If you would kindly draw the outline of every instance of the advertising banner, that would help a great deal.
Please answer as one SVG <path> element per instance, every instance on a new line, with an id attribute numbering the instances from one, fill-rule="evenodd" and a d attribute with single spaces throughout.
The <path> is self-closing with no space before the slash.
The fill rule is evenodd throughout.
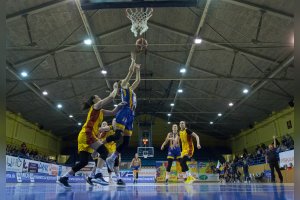
<path id="1" fill-rule="evenodd" d="M 294 166 L 294 150 L 289 150 L 291 151 L 287 151 L 279 153 L 280 163 L 280 167 L 284 167 L 286 165 L 288 167 L 290 167 L 292 165 L 293 168 Z"/>
<path id="2" fill-rule="evenodd" d="M 219 181 L 219 175 L 217 174 L 213 174 L 212 168 L 213 164 L 215 167 L 217 164 L 218 163 L 210 162 L 198 162 L 198 168 L 199 174 L 198 172 L 198 177 L 200 181 L 209 181 L 214 182 Z"/>
<path id="3" fill-rule="evenodd" d="M 10 156 L 6 156 L 6 171 L 22 172 L 23 168 L 23 161 L 24 159 L 16 157 Z"/>
<path id="4" fill-rule="evenodd" d="M 165 181 L 166 171 L 167 162 L 165 161 L 156 161 L 156 181 L 159 182 L 163 182 Z"/>

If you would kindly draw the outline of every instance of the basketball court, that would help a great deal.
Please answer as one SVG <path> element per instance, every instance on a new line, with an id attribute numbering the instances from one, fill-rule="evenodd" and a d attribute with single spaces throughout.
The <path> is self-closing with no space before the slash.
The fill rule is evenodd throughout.
<path id="1" fill-rule="evenodd" d="M 74 184 L 73 190 L 67 191 L 54 184 L 41 184 L 43 185 L 31 184 L 7 185 L 6 190 L 5 199 L 9 200 L 14 199 L 44 199 L 48 200 L 57 199 L 73 200 L 82 199 L 114 199 L 118 200 L 125 199 L 155 199 L 160 200 L 165 199 L 180 200 L 191 199 L 195 200 L 202 199 L 221 200 L 219 199 L 228 200 L 238 200 L 242 199 L 253 200 L 262 200 L 266 199 L 283 200 L 290 200 L 294 199 L 294 187 L 290 184 L 278 185 L 280 184 L 251 184 L 247 185 L 239 184 L 219 184 L 213 183 L 209 184 L 203 183 L 190 185 L 182 184 L 172 184 L 167 186 L 164 184 L 136 184 L 138 185 L 128 184 L 126 187 L 112 186 L 103 187 L 103 186 L 91 188 L 85 184 Z"/>
<path id="2" fill-rule="evenodd" d="M 7 1 L 7 49 L 6 70 L 7 132 L 6 175 L 7 185 L 0 199 L 64 199 L 68 200 L 83 199 L 168 199 L 183 200 L 188 199 L 235 200 L 294 200 L 294 142 L 291 146 L 285 145 L 289 138 L 295 137 L 294 106 L 295 85 L 294 60 L 294 1 L 281 0 L 167 0 L 38 0 Z M 79 133 L 86 126 L 87 114 L 82 108 L 90 97 L 92 102 L 88 108 L 95 112 L 119 110 L 113 115 L 103 116 L 113 131 L 112 119 L 126 106 L 131 110 L 133 129 L 117 120 L 117 124 L 125 127 L 122 133 L 122 145 L 125 140 L 124 135 L 131 133 L 129 145 L 122 149 L 120 167 L 126 186 L 114 184 L 106 186 L 86 184 L 84 178 L 71 182 L 72 189 L 65 189 L 54 182 L 60 177 L 73 170 L 85 177 L 95 163 L 91 159 L 85 167 L 75 171 L 72 167 L 82 158 L 78 156 L 77 139 Z M 226 164 L 241 159 L 237 169 L 243 174 L 245 159 L 250 157 L 249 168 L 252 181 L 231 179 L 226 183 L 222 182 L 216 169 Z M 187 154 L 182 156 L 179 162 L 173 162 L 171 171 L 172 181 L 168 183 L 169 176 L 166 171 L 171 147 L 162 147 L 163 141 L 175 141 L 176 137 L 183 141 L 182 137 L 187 137 Z M 282 180 L 271 180 L 271 170 L 261 152 L 267 153 L 268 145 L 276 147 L 277 138 L 286 149 L 277 152 L 279 165 L 283 174 Z M 138 184 L 132 184 L 134 176 L 131 162 L 136 152 L 143 163 Z M 22 157 L 12 149 L 24 144 L 33 151 Z M 96 95 L 101 102 L 106 97 L 114 96 L 104 107 L 94 109 Z M 190 175 L 198 179 L 191 184 L 184 183 Z M 33 159 L 34 151 L 39 151 L 40 157 Z M 174 136 L 168 140 L 167 134 L 173 132 Z M 260 173 L 266 178 L 258 181 Z M 129 73 L 127 84 L 122 85 Z M 179 131 L 172 130 L 175 123 Z M 121 121 L 130 121 L 125 116 Z M 190 161 L 182 161 L 184 156 Z M 98 145 L 94 150 L 100 152 Z M 126 103 L 120 108 L 121 101 Z M 132 89 L 136 81 L 138 86 Z M 188 126 L 182 128 L 182 122 Z M 109 157 L 114 156 L 118 148 Z M 185 165 L 190 168 L 185 172 Z"/>

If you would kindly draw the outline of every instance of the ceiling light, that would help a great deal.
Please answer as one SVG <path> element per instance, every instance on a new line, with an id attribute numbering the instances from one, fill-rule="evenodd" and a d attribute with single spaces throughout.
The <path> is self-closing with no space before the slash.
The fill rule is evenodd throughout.
<path id="1" fill-rule="evenodd" d="M 231 101 L 228 105 L 231 107 L 234 105 Z"/>
<path id="2" fill-rule="evenodd" d="M 115 104 L 114 103 L 114 107 L 117 107 L 119 105 Z"/>
<path id="3" fill-rule="evenodd" d="M 203 41 L 199 38 L 196 38 L 194 41 L 195 44 L 201 44 L 202 42 Z"/>
<path id="4" fill-rule="evenodd" d="M 78 122 L 78 126 L 81 126 L 83 124 L 80 122 Z"/>
<path id="5" fill-rule="evenodd" d="M 72 116 L 70 113 L 69 118 L 73 118 L 73 114 Z"/>
<path id="6" fill-rule="evenodd" d="M 62 104 L 57 104 L 57 108 L 61 109 L 62 108 Z"/>
<path id="7" fill-rule="evenodd" d="M 22 78 L 23 77 L 27 77 L 28 75 L 28 73 L 24 71 L 22 72 L 21 73 Z"/>
<path id="8" fill-rule="evenodd" d="M 166 114 L 169 116 L 171 116 L 171 113 Z"/>
<path id="9" fill-rule="evenodd" d="M 170 106 L 172 107 L 176 104 L 173 103 L 171 103 Z"/>
<path id="10" fill-rule="evenodd" d="M 210 122 L 211 126 L 213 123 L 211 120 Z"/>
<path id="11" fill-rule="evenodd" d="M 178 93 L 182 93 L 184 91 L 182 89 L 178 89 Z"/>
<path id="12" fill-rule="evenodd" d="M 222 113 L 218 113 L 219 118 L 221 115 L 222 117 Z"/>
<path id="13" fill-rule="evenodd" d="M 47 91 L 43 91 L 42 93 L 45 97 L 46 95 L 47 97 L 48 93 Z"/>
<path id="14" fill-rule="evenodd" d="M 85 39 L 84 42 L 84 44 L 89 45 L 93 44 L 92 43 L 92 40 L 90 39 Z"/>
<path id="15" fill-rule="evenodd" d="M 168 122 L 168 124 L 171 124 L 171 122 Z"/>
<path id="16" fill-rule="evenodd" d="M 245 94 L 246 94 L 250 91 L 248 89 L 244 89 L 243 92 Z"/>
<path id="17" fill-rule="evenodd" d="M 104 75 L 108 74 L 107 73 L 107 71 L 105 70 L 101 70 L 101 73 Z"/>
<path id="18" fill-rule="evenodd" d="M 180 73 L 185 73 L 186 72 L 186 68 L 181 68 L 180 71 Z"/>

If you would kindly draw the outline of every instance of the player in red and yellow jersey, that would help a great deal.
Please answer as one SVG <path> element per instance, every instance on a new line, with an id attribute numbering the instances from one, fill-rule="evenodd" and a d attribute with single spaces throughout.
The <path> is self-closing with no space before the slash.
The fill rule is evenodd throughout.
<path id="1" fill-rule="evenodd" d="M 113 92 L 109 96 L 104 99 L 100 99 L 99 96 L 95 95 L 91 96 L 88 101 L 84 105 L 84 109 L 89 109 L 86 121 L 81 130 L 78 136 L 78 142 L 79 162 L 69 171 L 56 182 L 67 189 L 70 189 L 71 187 L 68 183 L 68 177 L 72 176 L 78 171 L 88 164 L 88 161 L 91 155 L 94 150 L 98 152 L 100 151 L 102 152 L 101 157 L 105 160 L 108 154 L 106 148 L 103 152 L 103 146 L 96 136 L 98 132 L 99 125 L 102 121 L 104 116 L 111 116 L 116 114 L 121 108 L 124 104 L 124 102 L 118 105 L 115 109 L 111 111 L 102 109 L 103 106 L 112 101 L 112 100 L 116 95 L 118 89 L 118 85 L 119 84 L 115 83 Z"/>
<path id="2" fill-rule="evenodd" d="M 185 121 L 181 121 L 179 125 L 180 125 L 180 130 L 179 134 L 181 142 L 182 149 L 181 154 L 181 162 L 182 172 L 184 172 L 185 179 L 185 183 L 192 183 L 195 179 L 190 173 L 186 162 L 193 156 L 194 150 L 193 137 L 196 139 L 197 143 L 197 148 L 199 149 L 201 148 L 199 136 L 195 133 L 189 129 L 186 128 L 186 124 Z"/>

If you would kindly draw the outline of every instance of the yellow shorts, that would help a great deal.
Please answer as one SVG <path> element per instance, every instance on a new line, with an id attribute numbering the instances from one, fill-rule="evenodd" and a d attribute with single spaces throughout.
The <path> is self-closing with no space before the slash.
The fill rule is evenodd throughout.
<path id="1" fill-rule="evenodd" d="M 181 157 L 183 158 L 185 156 L 189 156 L 191 159 L 192 155 L 193 157 L 194 149 L 183 149 L 181 153 Z"/>
<path id="2" fill-rule="evenodd" d="M 78 136 L 78 152 L 83 151 L 90 152 L 88 153 L 93 153 L 94 150 L 90 147 L 90 145 L 96 142 L 97 141 L 98 141 L 97 137 L 92 133 L 80 132 Z"/>
<path id="3" fill-rule="evenodd" d="M 105 146 L 107 148 L 108 152 L 108 154 L 111 154 L 115 152 L 116 150 L 116 143 L 115 142 L 111 142 L 114 144 L 106 143 Z"/>

